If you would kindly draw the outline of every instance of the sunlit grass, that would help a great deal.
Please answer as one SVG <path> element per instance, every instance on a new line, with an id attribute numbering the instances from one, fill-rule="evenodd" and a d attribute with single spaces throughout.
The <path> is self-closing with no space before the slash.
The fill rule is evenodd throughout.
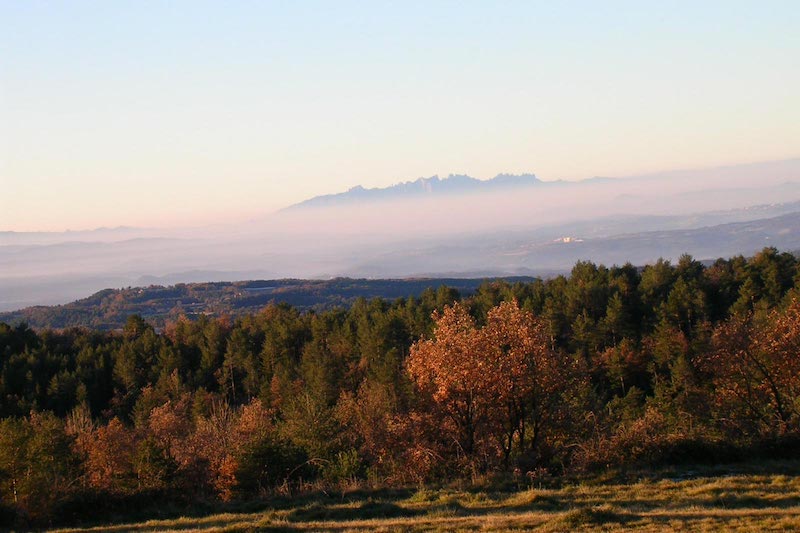
<path id="1" fill-rule="evenodd" d="M 513 492 L 493 491 L 484 487 L 479 490 L 436 489 L 328 495 L 302 499 L 293 507 L 264 504 L 264 510 L 257 512 L 218 514 L 200 518 L 181 518 L 65 531 L 434 531 L 615 531 L 626 530 L 649 531 L 677 530 L 692 531 L 800 531 L 800 461 L 721 469 L 698 472 L 681 471 L 644 475 L 637 479 L 592 483 L 577 481 L 554 488 L 535 488 Z"/>

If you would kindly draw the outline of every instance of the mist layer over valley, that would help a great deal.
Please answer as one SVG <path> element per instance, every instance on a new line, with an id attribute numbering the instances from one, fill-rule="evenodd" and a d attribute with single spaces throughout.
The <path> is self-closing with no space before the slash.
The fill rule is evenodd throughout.
<path id="1" fill-rule="evenodd" d="M 31 305 L 65 303 L 105 288 L 186 282 L 292 278 L 324 279 L 334 277 L 397 278 L 428 276 L 472 277 L 506 275 L 546 275 L 569 269 L 576 260 L 587 259 L 608 264 L 646 264 L 659 258 L 674 259 L 685 252 L 701 259 L 752 253 L 768 245 L 791 251 L 800 248 L 800 159 L 710 169 L 679 171 L 624 178 L 593 178 L 580 181 L 545 181 L 530 175 L 500 175 L 492 180 L 477 180 L 464 176 L 422 179 L 383 189 L 354 188 L 345 193 L 319 197 L 245 223 L 192 228 L 168 229 L 127 227 L 57 233 L 0 232 L 0 310 L 12 310 Z"/>

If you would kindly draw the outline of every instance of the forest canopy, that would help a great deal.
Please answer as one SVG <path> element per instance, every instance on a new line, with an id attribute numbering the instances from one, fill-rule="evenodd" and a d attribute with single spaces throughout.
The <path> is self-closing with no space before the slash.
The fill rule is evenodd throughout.
<path id="1" fill-rule="evenodd" d="M 570 275 L 528 282 L 486 282 L 467 298 L 445 285 L 415 298 L 356 300 L 351 307 L 314 312 L 272 304 L 255 313 L 233 318 L 179 318 L 158 329 L 136 314 L 129 317 L 122 331 L 110 332 L 79 328 L 34 330 L 23 324 L 0 326 L 0 517 L 31 524 L 68 521 L 114 503 L 163 498 L 214 501 L 249 499 L 299 489 L 309 483 L 332 484 L 357 480 L 385 486 L 441 482 L 484 475 L 537 476 L 660 463 L 732 460 L 752 454 L 795 451 L 800 425 L 800 265 L 794 255 L 767 248 L 751 258 L 736 257 L 706 265 L 684 255 L 675 265 L 663 260 L 642 268 L 577 262 Z"/>

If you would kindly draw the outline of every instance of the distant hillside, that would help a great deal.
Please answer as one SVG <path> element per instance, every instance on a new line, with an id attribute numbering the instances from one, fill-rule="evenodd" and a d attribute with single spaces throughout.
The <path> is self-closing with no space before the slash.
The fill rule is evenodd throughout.
<path id="1" fill-rule="evenodd" d="M 539 276 L 543 273 L 568 270 L 579 259 L 607 265 L 630 263 L 637 265 L 650 264 L 661 258 L 675 261 L 685 253 L 700 260 L 732 257 L 740 254 L 749 256 L 768 246 L 787 251 L 800 250 L 800 212 L 792 212 L 779 216 L 719 224 L 712 223 L 725 217 L 709 215 L 696 218 L 697 222 L 714 224 L 700 227 L 680 227 L 691 222 L 683 218 L 649 220 L 644 217 L 572 224 L 530 231 L 525 230 L 490 233 L 480 236 L 470 235 L 411 249 L 407 248 L 372 256 L 364 256 L 362 262 L 350 270 L 358 276 L 377 277 L 381 272 L 390 277 L 399 277 L 400 273 L 412 271 L 423 263 L 427 270 L 416 270 L 417 274 L 434 277 L 438 273 L 450 273 L 476 271 Z M 755 215 L 780 212 L 777 208 L 754 209 Z M 625 227 L 646 231 L 623 233 Z M 658 227 L 676 228 L 665 230 L 652 229 Z"/>
<path id="2" fill-rule="evenodd" d="M 379 298 L 390 299 L 422 295 L 425 290 L 446 286 L 455 289 L 464 296 L 473 293 L 486 278 L 460 279 L 456 278 L 375 280 L 338 278 L 331 280 L 302 280 L 294 279 L 198 283 L 103 290 L 87 298 L 63 305 L 53 306 L 37 306 L 0 314 L 0 322 L 13 323 L 25 322 L 35 328 L 57 328 L 84 326 L 99 329 L 117 329 L 123 326 L 128 316 L 138 313 L 156 326 L 163 326 L 167 321 L 184 315 L 188 317 L 234 315 L 256 312 L 271 303 L 287 303 L 300 309 L 323 309 L 338 306 L 349 306 L 358 298 Z M 519 276 L 502 278 L 512 282 L 531 282 L 536 278 Z"/>
<path id="3" fill-rule="evenodd" d="M 153 236 L 158 232 L 154 229 L 120 226 L 112 228 L 102 227 L 91 230 L 83 230 L 75 231 L 69 230 L 58 232 L 35 231 L 31 232 L 0 231 L 0 246 L 13 245 L 40 245 L 69 242 L 114 242 L 122 240 L 134 239 Z"/>
<path id="4" fill-rule="evenodd" d="M 454 195 L 466 193 L 496 191 L 537 186 L 545 183 L 532 174 L 513 175 L 509 174 L 500 174 L 489 180 L 481 180 L 464 175 L 451 175 L 446 178 L 442 179 L 437 176 L 399 183 L 389 187 L 368 189 L 361 186 L 354 187 L 345 192 L 314 197 L 289 207 L 288 209 L 315 207 L 329 207 L 352 203 L 440 195 Z"/>

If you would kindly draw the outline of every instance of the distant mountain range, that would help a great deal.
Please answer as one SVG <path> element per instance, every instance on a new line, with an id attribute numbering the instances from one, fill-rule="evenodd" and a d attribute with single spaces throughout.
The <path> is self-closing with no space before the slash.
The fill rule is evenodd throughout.
<path id="1" fill-rule="evenodd" d="M 636 183 L 652 185 L 657 182 L 690 185 L 707 181 L 710 194 L 714 189 L 734 191 L 738 188 L 751 187 L 760 179 L 767 179 L 773 187 L 781 179 L 786 186 L 796 186 L 800 176 L 800 158 L 700 169 L 674 170 L 627 177 L 591 177 L 574 181 L 560 180 L 541 180 L 531 173 L 517 175 L 502 173 L 488 180 L 477 179 L 467 175 L 452 174 L 444 178 L 435 176 L 402 182 L 384 188 L 366 188 L 360 185 L 351 188 L 345 192 L 316 196 L 287 207 L 282 211 L 293 211 L 298 209 L 343 206 L 393 200 L 454 196 L 476 193 L 500 192 L 518 189 L 541 188 L 570 188 L 597 185 Z"/>
<path id="2" fill-rule="evenodd" d="M 42 231 L 25 232 L 7 231 L 0 231 L 0 246 L 13 245 L 43 245 L 68 242 L 112 242 L 129 239 L 152 237 L 159 234 L 157 229 L 122 226 L 112 228 L 102 227 L 90 230 Z"/>
<path id="3" fill-rule="evenodd" d="M 384 188 L 356 187 L 344 193 L 315 197 L 288 209 L 238 223 L 164 229 L 119 227 L 67 232 L 0 232 L 0 313 L 35 305 L 64 304 L 109 287 L 264 279 L 301 278 L 315 279 L 348 278 L 470 277 L 518 275 L 545 276 L 570 269 L 581 258 L 611 265 L 629 261 L 640 266 L 661 257 L 675 259 L 685 252 L 702 259 L 753 253 L 767 245 L 788 251 L 800 250 L 800 158 L 705 169 L 669 171 L 637 176 L 560 181 L 541 180 L 532 174 L 501 174 L 488 181 L 463 175 L 423 178 Z"/>
<path id="4" fill-rule="evenodd" d="M 444 195 L 454 195 L 471 193 L 497 191 L 505 191 L 510 189 L 534 187 L 549 184 L 564 183 L 560 181 L 545 182 L 539 179 L 533 174 L 499 174 L 490 180 L 481 180 L 465 175 L 456 175 L 452 174 L 443 179 L 436 176 L 399 183 L 385 188 L 365 188 L 359 185 L 341 193 L 317 196 L 286 208 L 291 209 L 315 207 L 330 207 L 353 203 Z"/>

